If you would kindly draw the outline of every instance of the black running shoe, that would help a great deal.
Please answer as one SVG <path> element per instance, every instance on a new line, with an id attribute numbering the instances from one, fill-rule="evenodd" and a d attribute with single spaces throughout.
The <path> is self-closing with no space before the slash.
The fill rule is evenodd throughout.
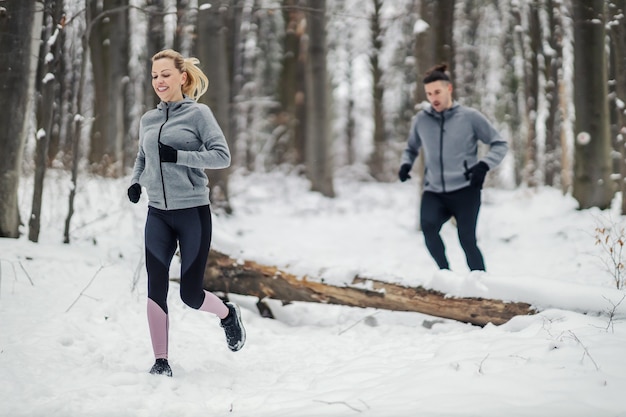
<path id="1" fill-rule="evenodd" d="M 229 310 L 229 314 L 226 318 L 221 320 L 221 327 L 224 329 L 227 343 L 230 350 L 235 352 L 241 349 L 245 345 L 246 334 L 241 319 L 241 314 L 238 306 L 228 302 L 225 303 Z"/>
<path id="2" fill-rule="evenodd" d="M 170 367 L 167 359 L 159 358 L 160 359 L 156 359 L 155 363 L 151 369 L 149 374 L 161 375 L 165 375 L 169 377 L 172 377 L 172 371 Z"/>

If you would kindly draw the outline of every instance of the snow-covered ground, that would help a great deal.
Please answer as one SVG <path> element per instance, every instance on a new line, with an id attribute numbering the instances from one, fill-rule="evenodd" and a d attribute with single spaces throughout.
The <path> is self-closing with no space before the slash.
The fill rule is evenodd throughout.
<path id="1" fill-rule="evenodd" d="M 355 274 L 410 285 L 421 285 L 455 295 L 480 296 L 530 302 L 542 311 L 538 315 L 517 317 L 500 326 L 478 327 L 419 314 L 315 304 L 269 302 L 277 320 L 260 318 L 253 297 L 231 295 L 241 306 L 249 341 L 237 354 L 228 351 L 217 318 L 183 306 L 174 282 L 170 288 L 170 357 L 174 378 L 158 377 L 147 373 L 153 361 L 145 313 L 146 279 L 143 261 L 143 230 L 147 201 L 132 206 L 126 196 L 127 180 L 80 180 L 70 245 L 61 244 L 67 205 L 68 178 L 52 171 L 47 180 L 40 244 L 25 239 L 0 239 L 0 416 L 252 416 L 256 417 L 353 416 L 552 416 L 626 416 L 626 354 L 625 291 L 616 289 L 615 278 L 606 267 L 613 259 L 596 240 L 596 228 L 623 225 L 626 220 L 611 210 L 577 210 L 574 199 L 551 189 L 485 190 L 477 230 L 488 273 L 468 273 L 453 224 L 445 224 L 443 231 L 453 272 L 438 272 L 416 227 L 418 197 L 415 183 L 378 184 L 338 178 L 334 200 L 310 192 L 304 179 L 278 174 L 233 175 L 231 188 L 234 216 L 214 215 L 214 247 L 234 257 L 275 265 L 287 271 L 337 284 L 348 283 Z M 28 219 L 32 184 L 25 179 L 21 189 L 22 218 Z M 604 236 L 618 237 L 614 230 Z"/>

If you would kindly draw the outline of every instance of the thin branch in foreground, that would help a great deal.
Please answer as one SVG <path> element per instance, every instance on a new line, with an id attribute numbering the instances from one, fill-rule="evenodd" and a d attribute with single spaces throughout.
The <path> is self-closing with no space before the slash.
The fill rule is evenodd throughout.
<path id="1" fill-rule="evenodd" d="M 615 318 L 617 314 L 616 312 L 618 307 L 619 307 L 626 298 L 626 294 L 624 295 L 623 295 L 620 301 L 614 304 L 611 300 L 606 297 L 603 297 L 612 305 L 612 309 L 608 310 L 607 312 L 609 319 L 608 323 L 605 330 L 608 331 L 610 327 L 614 333 L 614 324 Z"/>
<path id="2" fill-rule="evenodd" d="M 141 273 L 143 265 L 144 265 L 143 260 L 143 256 L 138 262 L 133 274 L 133 278 L 131 288 L 131 292 L 135 290 L 139 281 L 141 277 Z"/>
<path id="3" fill-rule="evenodd" d="M 363 317 L 348 327 L 342 330 L 337 334 L 340 335 L 341 335 L 354 327 L 360 323 L 364 321 L 366 321 L 370 320 L 374 316 L 380 312 L 378 311 L 376 311 L 373 313 Z"/>
<path id="4" fill-rule="evenodd" d="M 598 365 L 590 354 L 587 348 L 582 342 L 576 335 L 573 331 L 569 330 L 568 332 L 573 338 L 583 349 L 584 350 L 583 359 L 584 359 L 585 354 L 591 360 L 595 367 L 598 372 L 600 369 Z"/>
<path id="5" fill-rule="evenodd" d="M 479 374 L 484 374 L 483 369 L 483 365 L 485 361 L 489 358 L 490 354 L 487 354 L 482 360 L 479 365 L 479 369 L 478 370 Z"/>
<path id="6" fill-rule="evenodd" d="M 17 273 L 14 262 L 9 260 L 4 259 L 0 259 L 0 288 L 1 290 L 2 276 L 2 262 L 4 261 L 8 263 L 11 267 L 13 271 L 14 280 L 16 281 L 18 280 L 17 275 Z M 19 264 L 22 269 L 30 282 L 33 287 L 34 283 L 30 276 L 20 261 Z"/>
<path id="7" fill-rule="evenodd" d="M 104 268 L 102 265 L 96 272 L 89 282 L 83 289 L 72 303 L 66 310 L 65 313 L 69 312 L 69 311 L 77 302 L 84 294 L 85 292 L 94 281 L 95 279 L 98 275 Z"/>
<path id="8" fill-rule="evenodd" d="M 313 401 L 329 405 L 335 405 L 339 404 L 340 405 L 344 405 L 352 410 L 360 413 L 365 411 L 355 407 L 344 401 L 329 401 L 319 400 L 315 400 Z M 369 407 L 362 400 L 361 402 L 369 409 Z"/>
<path id="9" fill-rule="evenodd" d="M 19 265 L 26 275 L 32 286 L 34 286 L 34 283 L 30 276 L 23 265 L 21 261 L 19 261 Z"/>

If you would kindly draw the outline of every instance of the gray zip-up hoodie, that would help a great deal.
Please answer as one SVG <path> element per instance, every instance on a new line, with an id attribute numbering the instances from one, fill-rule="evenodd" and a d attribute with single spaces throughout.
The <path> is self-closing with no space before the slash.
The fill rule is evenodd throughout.
<path id="1" fill-rule="evenodd" d="M 149 205 L 159 209 L 168 210 L 195 207 L 209 204 L 208 179 L 203 169 L 216 169 L 227 168 L 230 164 L 230 153 L 223 133 L 209 107 L 186 97 L 182 101 L 167 103 L 161 102 L 156 108 L 145 113 L 141 118 L 139 134 L 139 147 L 130 184 L 138 183 L 146 188 L 149 200 Z M 159 155 L 159 141 L 178 150 L 176 163 L 161 162 Z"/>
<path id="2" fill-rule="evenodd" d="M 465 163 L 470 168 L 478 162 L 477 152 L 479 140 L 489 146 L 489 150 L 482 160 L 491 170 L 502 161 L 508 149 L 508 145 L 487 119 L 479 112 L 468 107 L 462 106 L 455 102 L 452 107 L 440 113 L 430 108 L 420 111 L 415 117 L 409 135 L 407 146 L 402 156 L 402 164 L 408 163 L 412 166 L 419 153 L 423 149 L 425 165 L 424 190 L 441 193 L 455 191 L 468 186 L 470 182 L 465 176 Z"/>

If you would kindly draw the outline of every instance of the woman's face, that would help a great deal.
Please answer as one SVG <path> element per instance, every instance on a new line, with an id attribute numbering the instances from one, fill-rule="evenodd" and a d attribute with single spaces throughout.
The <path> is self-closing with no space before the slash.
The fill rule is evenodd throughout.
<path id="1" fill-rule="evenodd" d="M 152 85 L 155 92 L 163 102 L 173 102 L 183 100 L 182 86 L 187 79 L 187 72 L 181 72 L 175 67 L 173 59 L 167 58 L 162 58 L 153 62 L 151 76 L 152 74 Z"/>

